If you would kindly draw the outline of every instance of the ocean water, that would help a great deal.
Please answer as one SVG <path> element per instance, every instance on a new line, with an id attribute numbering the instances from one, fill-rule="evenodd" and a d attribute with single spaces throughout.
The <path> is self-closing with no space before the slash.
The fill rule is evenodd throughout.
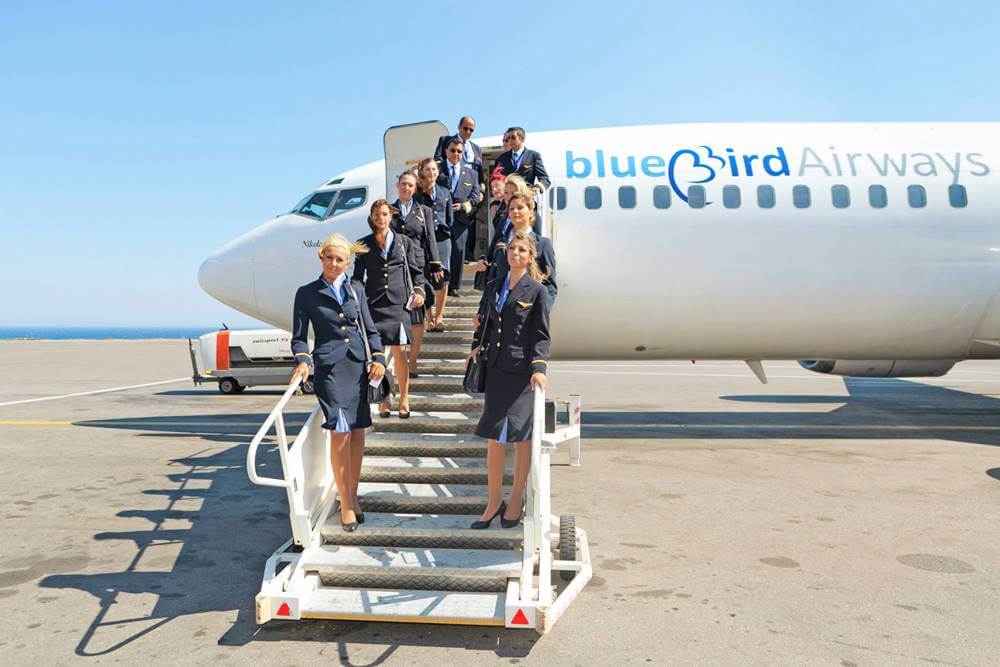
<path id="1" fill-rule="evenodd" d="M 0 339 L 51 339 L 56 340 L 79 339 L 154 339 L 163 338 L 172 339 L 195 338 L 203 334 L 218 330 L 218 327 L 6 327 L 0 326 Z"/>

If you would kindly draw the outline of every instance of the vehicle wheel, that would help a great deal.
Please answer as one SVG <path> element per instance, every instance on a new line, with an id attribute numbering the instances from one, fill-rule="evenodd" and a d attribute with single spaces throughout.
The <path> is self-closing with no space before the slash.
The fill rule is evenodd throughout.
<path id="1" fill-rule="evenodd" d="M 301 386 L 302 392 L 305 394 L 314 394 L 315 392 L 314 385 L 312 377 L 302 381 Z"/>
<path id="2" fill-rule="evenodd" d="M 226 377 L 219 380 L 218 387 L 220 392 L 224 394 L 235 394 L 240 392 L 243 389 L 235 379 Z"/>
<path id="3" fill-rule="evenodd" d="M 576 539 L 575 528 L 575 516 L 562 515 L 560 517 L 559 559 L 572 561 L 577 559 Z M 560 571 L 560 577 L 565 581 L 571 581 L 576 574 L 574 571 Z"/>

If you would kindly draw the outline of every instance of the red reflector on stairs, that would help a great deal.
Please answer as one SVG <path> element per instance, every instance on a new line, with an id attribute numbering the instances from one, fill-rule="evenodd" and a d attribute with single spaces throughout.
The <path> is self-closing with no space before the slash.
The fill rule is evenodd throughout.
<path id="1" fill-rule="evenodd" d="M 286 616 L 286 617 L 291 615 L 290 608 L 288 603 L 282 603 L 277 611 L 275 615 L 278 616 Z"/>
<path id="2" fill-rule="evenodd" d="M 511 625 L 529 625 L 528 620 L 522 609 L 518 609 L 518 610 L 511 620 Z"/>

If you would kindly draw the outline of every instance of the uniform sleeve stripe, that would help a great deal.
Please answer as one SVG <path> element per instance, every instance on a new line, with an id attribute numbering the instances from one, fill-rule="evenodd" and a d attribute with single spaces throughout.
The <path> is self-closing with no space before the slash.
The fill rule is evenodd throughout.
<path id="1" fill-rule="evenodd" d="M 534 360 L 530 363 L 536 364 L 539 363 L 548 365 L 546 360 Z"/>
<path id="2" fill-rule="evenodd" d="M 293 356 L 303 356 L 310 357 L 311 359 L 311 355 L 308 353 L 297 353 Z"/>

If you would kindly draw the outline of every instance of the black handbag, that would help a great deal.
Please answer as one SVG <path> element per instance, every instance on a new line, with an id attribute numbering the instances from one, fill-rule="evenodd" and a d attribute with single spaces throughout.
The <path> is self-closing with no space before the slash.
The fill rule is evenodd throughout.
<path id="1" fill-rule="evenodd" d="M 377 386 L 373 386 L 370 382 L 366 382 L 367 390 L 367 403 L 381 403 L 388 400 L 389 396 L 396 394 L 395 381 L 387 367 L 385 373 Z M 366 329 L 361 312 L 361 305 L 353 285 L 351 287 L 353 296 L 358 302 L 359 314 L 356 322 L 359 328 L 365 349 L 366 359 L 365 371 L 368 372 L 372 365 L 373 359 Z"/>
<path id="2" fill-rule="evenodd" d="M 486 361 L 488 346 L 488 335 L 489 319 L 487 319 L 483 325 L 484 329 L 479 352 L 476 356 L 475 360 L 468 359 L 465 374 L 463 380 L 463 388 L 470 393 L 484 393 L 486 380 Z"/>
<path id="3" fill-rule="evenodd" d="M 481 292 L 485 291 L 486 283 L 486 277 L 487 271 L 479 271 L 475 273 L 474 278 L 473 285 L 475 290 Z"/>
<path id="4" fill-rule="evenodd" d="M 486 371 L 486 352 L 482 349 L 474 360 L 468 360 L 462 386 L 470 393 L 482 393 L 485 391 Z"/>

